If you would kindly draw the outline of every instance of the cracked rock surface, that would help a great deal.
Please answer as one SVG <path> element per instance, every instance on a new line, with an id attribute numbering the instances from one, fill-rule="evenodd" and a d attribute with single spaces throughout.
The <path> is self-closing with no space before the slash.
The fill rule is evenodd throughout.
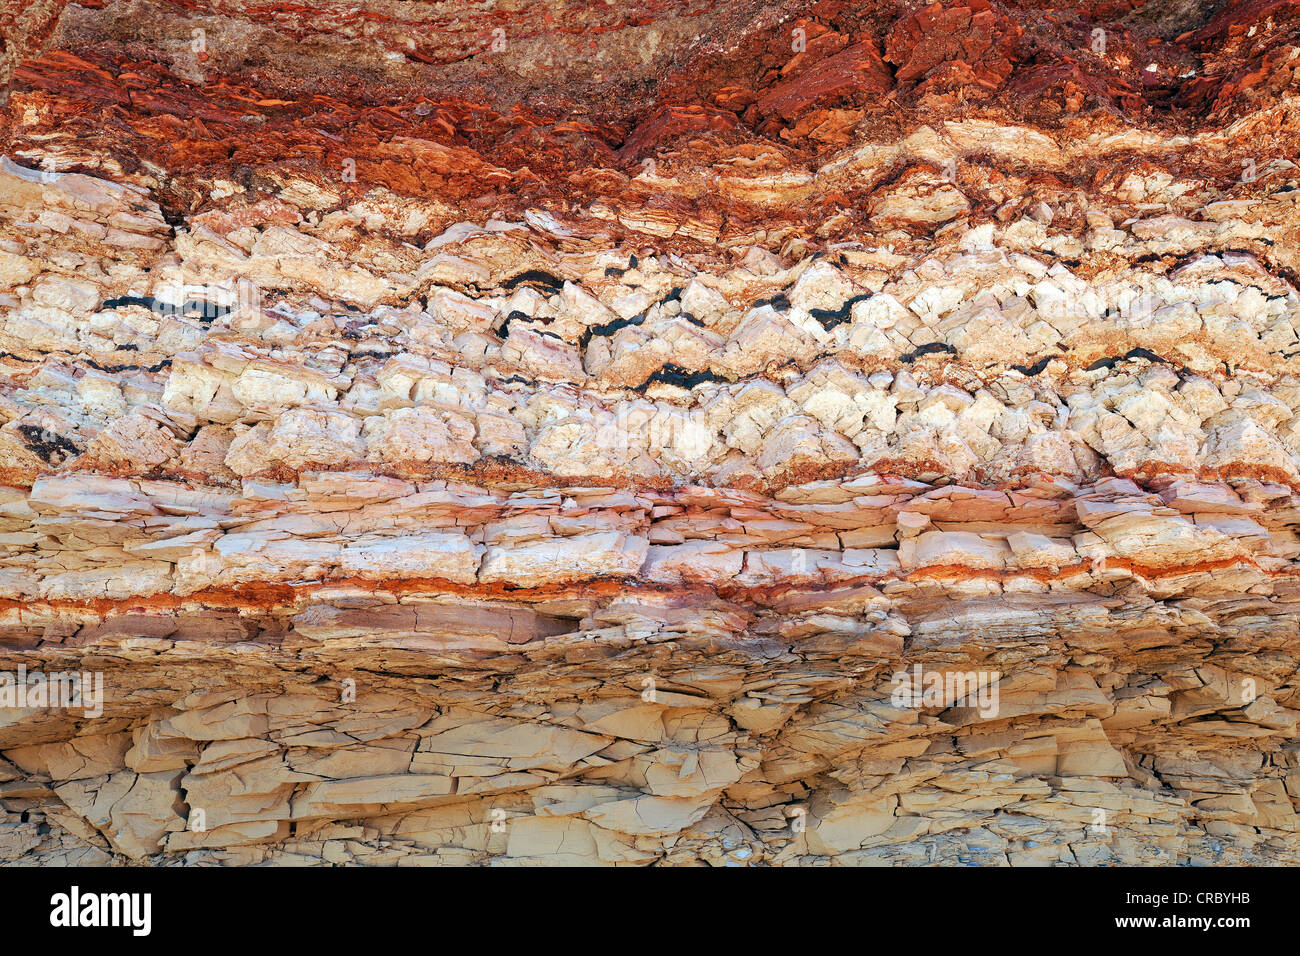
<path id="1" fill-rule="evenodd" d="M 1300 863 L 1300 167 L 1300 11 L 1285 0 L 1050 2 L 1011 0 L 477 4 L 0 0 L 0 675 L 0 863 L 31 865 L 1043 865 Z M 64 674 L 84 675 L 80 700 L 57 699 Z"/>

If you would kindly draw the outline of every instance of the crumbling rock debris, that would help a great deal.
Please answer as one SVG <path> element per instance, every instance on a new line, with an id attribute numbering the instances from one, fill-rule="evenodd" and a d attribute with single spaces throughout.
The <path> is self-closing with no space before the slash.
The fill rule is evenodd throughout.
<path id="1" fill-rule="evenodd" d="M 1300 173 L 1296 166 L 1300 17 L 1293 3 L 1233 0 L 1218 5 L 980 1 L 608 5 L 603 3 L 275 5 L 114 0 L 74 5 L 2 2 L 0 165 L 0 861 L 13 864 L 634 865 L 1056 865 L 1300 863 L 1300 293 Z"/>
<path id="2" fill-rule="evenodd" d="M 967 3 L 944 3 L 935 1 L 901 18 L 889 33 L 885 57 L 897 66 L 894 79 L 903 84 L 918 84 L 921 91 L 942 87 L 954 87 L 976 91 L 995 91 L 1011 74 L 1021 30 L 1012 17 L 986 0 L 971 0 Z"/>

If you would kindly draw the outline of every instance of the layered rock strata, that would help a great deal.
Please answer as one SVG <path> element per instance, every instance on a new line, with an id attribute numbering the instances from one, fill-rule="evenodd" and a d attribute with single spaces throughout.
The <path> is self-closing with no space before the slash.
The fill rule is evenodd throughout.
<path id="1" fill-rule="evenodd" d="M 1300 169 L 1300 15 L 1293 3 L 1021 2 L 706 4 L 288 4 L 0 2 L 0 79 L 7 77 L 0 198 L 0 860 L 14 864 L 1065 865 L 1300 863 L 1300 684 Z"/>

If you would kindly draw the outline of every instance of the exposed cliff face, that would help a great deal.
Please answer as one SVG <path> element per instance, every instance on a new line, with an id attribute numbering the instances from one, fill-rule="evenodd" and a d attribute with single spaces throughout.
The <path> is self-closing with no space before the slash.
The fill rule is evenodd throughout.
<path id="1" fill-rule="evenodd" d="M 1300 10 L 1285 0 L 863 3 L 290 3 L 0 2 L 0 79 L 8 79 L 0 201 L 0 852 L 6 862 L 250 863 L 1035 864 L 1300 862 L 1300 685 L 1300 170 Z M 87 675 L 75 703 L 57 674 Z"/>

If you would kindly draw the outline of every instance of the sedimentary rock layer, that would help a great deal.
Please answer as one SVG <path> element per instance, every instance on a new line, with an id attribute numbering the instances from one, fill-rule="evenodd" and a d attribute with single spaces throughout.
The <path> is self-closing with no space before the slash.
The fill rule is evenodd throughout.
<path id="1" fill-rule="evenodd" d="M 289 4 L 2 0 L 0 265 L 0 858 L 9 863 L 642 864 L 646 865 L 1300 863 L 1297 652 L 1300 648 L 1300 11 L 1282 0 L 1049 4 L 1019 0 L 794 3 Z"/>

